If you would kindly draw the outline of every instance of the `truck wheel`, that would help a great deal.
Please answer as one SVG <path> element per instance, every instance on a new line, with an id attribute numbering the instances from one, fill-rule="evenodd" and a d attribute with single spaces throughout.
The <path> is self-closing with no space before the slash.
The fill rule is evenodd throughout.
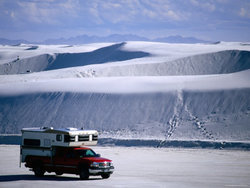
<path id="1" fill-rule="evenodd" d="M 110 176 L 110 174 L 103 174 L 100 176 L 104 179 L 108 179 Z"/>
<path id="2" fill-rule="evenodd" d="M 80 179 L 85 180 L 87 180 L 89 177 L 89 172 L 87 168 L 82 168 L 81 167 L 80 172 L 79 176 L 80 174 Z"/>
<path id="3" fill-rule="evenodd" d="M 35 176 L 40 177 L 42 177 L 44 175 L 45 171 L 42 166 L 42 164 L 36 164 L 33 168 L 33 169 Z"/>
<path id="4" fill-rule="evenodd" d="M 63 175 L 63 173 L 59 171 L 58 171 L 54 173 L 56 173 L 56 175 Z"/>

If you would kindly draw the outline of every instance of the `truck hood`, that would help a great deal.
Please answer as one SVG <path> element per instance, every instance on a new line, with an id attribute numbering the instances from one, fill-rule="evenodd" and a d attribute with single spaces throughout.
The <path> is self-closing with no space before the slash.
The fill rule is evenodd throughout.
<path id="1" fill-rule="evenodd" d="M 106 158 L 98 157 L 86 157 L 88 158 L 85 157 L 81 159 L 86 160 L 93 162 L 112 162 L 112 161 Z"/>

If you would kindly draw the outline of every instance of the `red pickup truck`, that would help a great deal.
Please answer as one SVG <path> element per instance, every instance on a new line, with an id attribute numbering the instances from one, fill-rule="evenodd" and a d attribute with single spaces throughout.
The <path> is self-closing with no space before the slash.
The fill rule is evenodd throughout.
<path id="1" fill-rule="evenodd" d="M 114 170 L 114 167 L 111 160 L 104 158 L 100 157 L 100 155 L 95 153 L 93 150 L 87 147 L 52 147 L 52 156 L 40 156 L 30 155 L 26 156 L 25 161 L 25 166 L 32 169 L 37 177 L 43 176 L 45 172 L 54 172 L 58 175 L 62 175 L 64 173 L 76 174 L 80 176 L 80 179 L 88 179 L 90 175 L 101 175 L 101 177 L 105 179 L 110 177 Z"/>

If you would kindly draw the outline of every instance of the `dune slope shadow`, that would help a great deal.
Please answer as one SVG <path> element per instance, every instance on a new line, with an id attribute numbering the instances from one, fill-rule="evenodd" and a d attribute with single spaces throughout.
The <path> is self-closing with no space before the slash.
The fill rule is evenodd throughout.
<path id="1" fill-rule="evenodd" d="M 115 66 L 104 68 L 98 72 L 98 76 L 159 76 L 182 75 L 196 75 L 219 74 L 233 73 L 235 72 L 242 71 L 250 69 L 250 51 L 230 50 L 226 50 L 217 52 L 202 54 L 190 56 L 174 60 L 159 63 L 133 64 L 129 64 L 121 66 Z"/>
<path id="2" fill-rule="evenodd" d="M 136 58 L 140 58 L 150 56 L 150 54 L 145 52 L 139 51 L 123 51 L 121 48 L 127 43 L 121 43 L 115 44 L 110 46 L 104 47 L 91 52 L 77 53 L 59 53 L 54 55 L 48 54 L 42 54 L 27 58 L 23 58 L 17 59 L 11 62 L 3 64 L 0 64 L 0 75 L 15 74 L 24 74 L 32 72 L 38 72 L 46 70 L 53 70 L 57 69 L 88 65 L 93 64 L 99 64 L 109 62 L 128 60 Z M 33 46 L 25 50 L 35 50 L 39 47 Z"/>
<path id="3" fill-rule="evenodd" d="M 88 65 L 93 64 L 98 64 L 117 61 L 121 61 L 128 60 L 136 58 L 140 58 L 149 56 L 150 54 L 145 52 L 139 51 L 124 51 L 120 49 L 126 44 L 125 42 L 113 45 L 106 47 L 101 48 L 91 52 L 81 53 L 70 53 L 56 54 L 56 58 L 49 65 L 46 69 L 47 70 L 52 70 L 56 69 L 72 67 Z"/>

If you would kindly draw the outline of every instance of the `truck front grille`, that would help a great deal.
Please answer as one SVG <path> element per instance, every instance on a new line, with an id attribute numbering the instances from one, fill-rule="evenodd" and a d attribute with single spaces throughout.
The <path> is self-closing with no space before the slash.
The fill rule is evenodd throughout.
<path id="1" fill-rule="evenodd" d="M 107 162 L 101 162 L 103 163 L 99 163 L 99 167 L 104 168 L 110 167 L 111 165 L 111 163 Z"/>

